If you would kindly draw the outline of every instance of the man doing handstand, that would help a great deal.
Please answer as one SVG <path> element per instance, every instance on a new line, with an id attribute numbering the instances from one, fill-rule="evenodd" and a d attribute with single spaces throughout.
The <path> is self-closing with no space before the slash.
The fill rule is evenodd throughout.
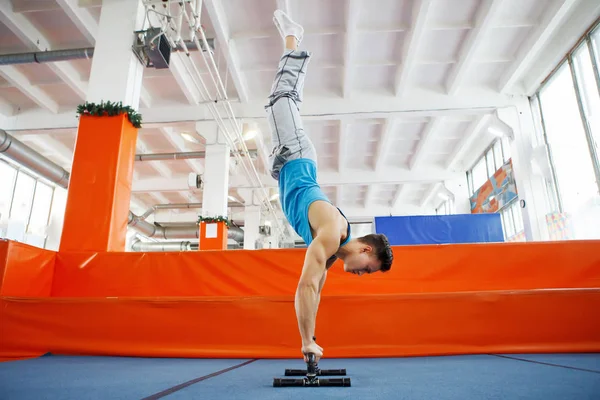
<path id="1" fill-rule="evenodd" d="M 308 246 L 295 298 L 296 313 L 302 341 L 301 351 L 307 361 L 307 354 L 313 353 L 317 360 L 323 355 L 323 349 L 314 341 L 315 321 L 321 293 L 328 270 L 336 259 L 343 260 L 344 271 L 358 275 L 389 270 L 394 258 L 387 238 L 381 234 L 371 234 L 357 238 L 351 238 L 350 225 L 342 212 L 329 201 L 317 183 L 317 153 L 312 143 L 305 133 L 299 112 L 302 101 L 305 76 L 310 57 L 310 52 L 297 50 L 305 32 L 300 25 L 293 21 L 281 9 L 274 12 L 273 20 L 285 42 L 285 48 L 279 63 L 266 108 L 272 135 L 273 150 L 270 157 L 270 173 L 279 183 L 280 200 L 287 220 Z"/>

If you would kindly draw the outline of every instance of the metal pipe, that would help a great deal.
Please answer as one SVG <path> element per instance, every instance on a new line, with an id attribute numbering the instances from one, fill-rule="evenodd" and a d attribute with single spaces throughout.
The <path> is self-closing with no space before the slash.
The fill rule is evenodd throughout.
<path id="1" fill-rule="evenodd" d="M 81 59 L 88 59 L 93 58 L 94 52 L 94 47 L 90 47 L 86 48 L 81 48 L 43 51 L 22 53 L 4 54 L 0 54 L 0 65 L 30 64 L 33 63 L 43 63 L 74 60 Z M 185 45 L 188 51 L 197 51 L 199 48 L 194 41 L 184 41 Z M 208 39 L 207 42 L 209 46 L 214 46 L 214 39 Z M 182 51 L 179 47 L 171 49 L 175 52 Z M 207 50 L 202 47 L 199 47 L 204 51 Z"/>
<path id="2" fill-rule="evenodd" d="M 169 160 L 201 159 L 205 158 L 207 152 L 203 151 L 197 151 L 193 152 L 183 152 L 161 153 L 135 154 L 135 161 L 146 161 Z M 258 150 L 249 150 L 247 155 L 254 160 L 258 155 Z M 230 156 L 235 156 L 234 151 L 232 151 Z"/>
<path id="3" fill-rule="evenodd" d="M 34 52 L 9 54 L 0 55 L 0 65 L 22 64 L 51 62 L 72 60 L 81 59 L 88 59 L 94 56 L 94 48 L 81 48 L 79 49 L 74 49 L 58 50 Z"/>
<path id="4" fill-rule="evenodd" d="M 167 209 L 195 209 L 202 208 L 202 203 L 174 203 L 170 204 L 157 204 L 151 207 L 142 214 L 139 218 L 142 220 L 146 219 L 157 210 L 162 209 L 162 210 Z M 245 205 L 241 203 L 235 202 L 229 202 L 227 206 L 230 207 L 244 207 Z"/>
<path id="5" fill-rule="evenodd" d="M 186 241 L 165 243 L 166 242 L 142 242 L 137 240 L 133 242 L 132 241 L 131 250 L 135 251 L 144 252 L 164 252 L 173 251 L 177 252 L 184 251 L 197 251 L 199 248 L 199 243 L 195 242 Z M 237 249 L 241 248 L 239 244 L 228 244 L 227 249 Z"/>
<path id="6" fill-rule="evenodd" d="M 41 155 L 12 136 L 0 128 L 0 153 L 31 170 L 34 171 L 43 177 L 65 189 L 68 188 L 68 184 L 70 176 L 69 172 Z"/>
<path id="7" fill-rule="evenodd" d="M 192 248 L 192 244 L 190 241 L 174 242 L 144 242 L 137 240 L 132 242 L 131 247 L 132 251 L 147 252 L 164 252 L 173 251 L 177 252 L 184 251 L 190 251 Z"/>

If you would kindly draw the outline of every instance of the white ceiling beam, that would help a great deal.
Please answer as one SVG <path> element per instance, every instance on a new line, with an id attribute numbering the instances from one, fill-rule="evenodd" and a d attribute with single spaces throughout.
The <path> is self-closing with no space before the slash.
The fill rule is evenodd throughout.
<path id="1" fill-rule="evenodd" d="M 141 87 L 140 98 L 140 105 L 146 108 L 151 108 L 152 104 L 152 97 L 145 87 Z"/>
<path id="2" fill-rule="evenodd" d="M 356 45 L 357 27 L 359 15 L 359 5 L 358 0 L 346 0 L 346 7 L 345 11 L 346 15 L 346 29 L 344 41 L 344 65 L 342 91 L 342 96 L 346 98 L 350 97 L 351 88 L 354 76 L 353 71 L 353 56 L 355 53 Z"/>
<path id="3" fill-rule="evenodd" d="M 498 108 L 514 106 L 523 97 L 503 95 L 485 89 L 461 91 L 461 96 L 453 96 L 427 91 L 423 93 L 415 89 L 409 98 L 402 99 L 381 95 L 361 95 L 351 99 L 323 98 L 315 98 L 305 97 L 301 114 L 304 120 L 328 120 L 337 119 L 350 122 L 366 118 L 382 118 L 397 117 L 401 120 L 420 117 L 443 116 L 473 116 L 492 112 Z M 168 124 L 202 121 L 213 121 L 205 105 L 180 105 L 176 106 L 156 106 L 151 109 L 141 108 L 139 112 L 144 116 L 144 127 L 158 127 Z M 66 111 L 56 116 L 42 110 L 22 111 L 18 116 L 7 118 L 5 130 L 23 130 L 65 128 L 77 128 L 78 121 L 74 113 Z M 233 103 L 232 107 L 237 118 L 247 121 L 263 122 L 267 120 L 261 102 L 252 102 L 244 104 Z"/>
<path id="4" fill-rule="evenodd" d="M 53 10 L 58 9 L 58 6 L 53 2 L 45 0 L 10 0 L 14 13 L 23 13 L 40 12 Z M 9 1 L 4 0 L 5 3 Z"/>
<path id="5" fill-rule="evenodd" d="M 397 71 L 395 85 L 395 96 L 402 97 L 406 90 L 408 85 L 410 75 L 415 65 L 418 51 L 423 41 L 427 19 L 432 2 L 432 0 L 415 0 L 412 12 L 412 18 L 411 29 L 405 40 L 402 56 L 402 61 Z"/>
<path id="6" fill-rule="evenodd" d="M 159 192 L 154 192 L 149 195 L 155 200 L 155 204 L 169 204 L 172 202 L 162 194 Z"/>
<path id="7" fill-rule="evenodd" d="M 4 98 L 0 96 L 0 114 L 5 117 L 9 117 L 13 115 L 15 110 L 15 107 L 8 101 Z"/>
<path id="8" fill-rule="evenodd" d="M 503 0 L 485 0 L 480 3 L 477 13 L 475 27 L 469 33 L 460 51 L 458 58 L 458 62 L 454 67 L 448 77 L 447 82 L 447 92 L 452 95 L 456 94 L 466 75 L 469 72 L 479 48 L 485 40 L 488 31 L 493 27 L 492 23 L 503 3 Z"/>
<path id="9" fill-rule="evenodd" d="M 173 175 L 171 169 L 166 166 L 167 165 L 159 161 L 147 161 L 152 167 L 161 177 L 170 179 Z M 148 146 L 145 139 L 141 137 L 143 135 L 138 135 L 137 140 L 137 146 L 141 153 L 149 153 Z"/>
<path id="10" fill-rule="evenodd" d="M 132 184 L 132 192 L 141 193 L 149 193 L 158 191 L 163 192 L 197 191 L 201 190 L 194 187 L 190 188 L 188 184 L 188 179 L 187 175 L 182 177 L 162 178 L 147 178 L 134 180 Z"/>
<path id="11" fill-rule="evenodd" d="M 78 0 L 78 3 L 79 7 L 99 7 L 102 5 L 102 1 L 104 0 Z"/>
<path id="12" fill-rule="evenodd" d="M 33 50 L 40 51 L 52 50 L 52 47 L 46 37 L 23 15 L 14 13 L 8 2 L 0 2 L 0 22 L 4 23 L 21 41 Z M 81 99 L 85 99 L 85 95 L 87 88 L 87 84 L 81 80 L 79 73 L 76 70 L 68 61 L 61 61 L 63 62 L 47 63 L 45 64 L 70 87 Z"/>
<path id="13" fill-rule="evenodd" d="M 435 137 L 445 122 L 444 117 L 433 117 L 427 124 L 421 137 L 417 144 L 415 151 L 409 162 L 409 166 L 412 171 L 415 168 L 424 160 L 424 156 L 426 153 L 426 149 L 429 144 Z"/>
<path id="14" fill-rule="evenodd" d="M 48 63 L 47 64 L 60 79 L 63 82 L 69 86 L 81 99 L 85 99 L 87 91 L 88 86 L 88 82 L 81 79 L 81 75 L 73 65 L 68 61 L 58 61 L 60 62 Z"/>
<path id="15" fill-rule="evenodd" d="M 338 151 L 338 167 L 337 169 L 339 173 L 343 173 L 346 168 L 346 161 L 348 141 L 348 137 L 350 128 L 350 123 L 340 120 L 339 123 L 339 128 Z"/>
<path id="16" fill-rule="evenodd" d="M 236 90 L 238 94 L 238 98 L 244 103 L 248 101 L 248 94 L 246 82 L 240 71 L 239 64 L 238 53 L 234 42 L 230 40 L 229 33 L 229 29 L 223 7 L 220 1 L 210 0 L 205 0 L 204 3 L 209 16 L 215 31 L 218 43 L 227 62 L 229 72 L 232 78 Z"/>
<path id="17" fill-rule="evenodd" d="M 447 160 L 446 167 L 448 169 L 453 169 L 461 158 L 463 157 L 464 153 L 472 144 L 479 135 L 483 128 L 486 127 L 490 120 L 491 114 L 477 116 L 467 129 Z"/>
<path id="18" fill-rule="evenodd" d="M 418 215 L 421 211 L 419 207 L 411 204 L 401 204 L 401 207 L 394 209 L 388 206 L 382 205 L 371 206 L 367 208 L 352 206 L 346 206 L 343 208 L 343 212 L 350 221 L 359 221 L 370 220 L 376 217 L 394 215 Z"/>
<path id="19" fill-rule="evenodd" d="M 90 43 L 94 44 L 96 35 L 98 30 L 98 24 L 97 22 L 88 9 L 80 7 L 77 0 L 55 0 L 58 4 L 65 12 L 71 20 Z"/>
<path id="20" fill-rule="evenodd" d="M 390 205 L 392 209 L 398 209 L 402 201 L 404 195 L 407 191 L 408 184 L 402 184 L 397 186 L 397 188 L 393 198 Z"/>
<path id="21" fill-rule="evenodd" d="M 379 173 L 360 170 L 349 170 L 343 174 L 325 171 L 319 173 L 318 182 L 321 187 L 331 187 L 349 185 L 357 185 L 413 183 L 424 183 L 439 182 L 464 178 L 464 174 L 451 172 L 439 167 L 422 168 L 411 171 L 394 167 L 386 169 L 384 173 Z M 134 183 L 133 191 L 139 192 L 152 191 L 185 191 L 190 190 L 188 185 L 187 176 L 174 176 L 170 178 L 156 178 L 142 179 Z M 236 175 L 230 177 L 229 188 L 251 188 L 245 176 Z M 263 174 L 258 176 L 266 188 L 278 188 L 277 182 L 268 175 Z"/>
<path id="22" fill-rule="evenodd" d="M 385 124 L 382 125 L 382 133 L 380 139 L 379 139 L 375 157 L 376 160 L 375 171 L 380 172 L 382 171 L 385 161 L 391 149 L 391 143 L 394 138 L 393 133 L 397 126 L 398 119 L 393 117 L 386 119 Z"/>
<path id="23" fill-rule="evenodd" d="M 21 141 L 48 158 L 55 162 L 62 167 L 69 171 L 71 169 L 73 157 L 73 151 L 61 142 L 49 135 L 27 135 L 20 138 Z"/>
<path id="24" fill-rule="evenodd" d="M 169 67 L 178 85 L 190 104 L 198 104 L 201 100 L 201 95 L 184 65 L 186 55 L 181 53 L 172 53 Z"/>
<path id="25" fill-rule="evenodd" d="M 375 186 L 374 184 L 371 184 L 367 185 L 367 190 L 365 196 L 364 206 L 365 208 L 369 207 L 369 205 L 373 203 L 375 194 Z"/>
<path id="26" fill-rule="evenodd" d="M 173 128 L 167 127 L 161 127 L 159 129 L 173 147 L 179 152 L 184 152 L 193 151 L 185 140 L 182 136 L 174 132 Z M 204 166 L 196 159 L 186 159 L 185 162 L 190 167 L 191 171 L 197 174 L 202 174 L 204 171 Z"/>
<path id="27" fill-rule="evenodd" d="M 388 167 L 381 173 L 371 171 L 357 170 L 351 170 L 347 169 L 345 173 L 342 174 L 335 172 L 324 171 L 319 173 L 318 181 L 320 185 L 325 186 L 351 185 L 388 184 L 393 184 L 406 182 L 417 183 L 424 183 L 456 179 L 458 177 L 462 177 L 463 174 L 459 173 L 450 172 L 440 167 L 419 168 L 411 171 L 402 168 L 392 167 Z"/>
<path id="28" fill-rule="evenodd" d="M 0 76 L 10 82 L 24 94 L 41 107 L 55 114 L 58 112 L 59 108 L 58 104 L 45 92 L 41 89 L 31 84 L 28 78 L 14 66 L 10 65 L 0 66 Z"/>
<path id="29" fill-rule="evenodd" d="M 519 52 L 514 61 L 505 72 L 499 81 L 498 89 L 501 93 L 505 93 L 511 89 L 515 83 L 521 79 L 526 71 L 533 62 L 537 59 L 538 55 L 552 36 L 559 28 L 573 7 L 580 0 L 558 0 L 548 3 L 545 7 L 545 12 L 536 28 L 528 35 L 526 40 L 520 47 Z"/>
<path id="30" fill-rule="evenodd" d="M 254 139 L 256 144 L 258 155 L 263 165 L 264 170 L 269 174 L 270 165 L 269 156 L 270 152 L 267 147 L 265 143 L 265 137 L 268 137 L 270 134 L 270 129 L 266 120 L 257 127 L 259 130 Z"/>
<path id="31" fill-rule="evenodd" d="M 442 182 L 438 182 L 431 185 L 428 191 L 426 191 L 421 202 L 420 206 L 421 208 L 425 208 L 429 204 L 440 189 L 442 185 Z"/>

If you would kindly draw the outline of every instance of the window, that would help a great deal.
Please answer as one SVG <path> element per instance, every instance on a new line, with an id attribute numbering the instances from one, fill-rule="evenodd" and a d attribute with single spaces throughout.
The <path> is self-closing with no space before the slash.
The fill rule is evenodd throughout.
<path id="1" fill-rule="evenodd" d="M 486 157 L 487 168 L 488 174 L 488 178 L 493 176 L 496 170 L 495 162 L 494 160 L 493 149 L 490 149 L 486 154 L 485 159 Z"/>
<path id="2" fill-rule="evenodd" d="M 4 162 L 0 161 L 0 221 L 8 220 L 9 216 L 12 199 L 14 184 L 17 173 L 17 171 L 8 164 Z"/>
<path id="3" fill-rule="evenodd" d="M 590 41 L 595 63 L 599 68 L 600 66 L 600 28 L 596 28 L 594 32 L 592 34 L 590 38 Z"/>
<path id="4" fill-rule="evenodd" d="M 20 171 L 18 172 L 12 205 L 10 212 L 10 220 L 19 221 L 27 222 L 30 214 L 36 180 L 32 177 Z"/>
<path id="5" fill-rule="evenodd" d="M 518 201 L 514 201 L 499 211 L 501 216 L 501 218 L 505 239 L 509 239 L 516 235 L 520 234 L 524 231 L 524 227 L 521 209 Z"/>
<path id="6" fill-rule="evenodd" d="M 504 163 L 502 148 L 502 144 L 501 141 L 496 141 L 496 142 L 493 147 L 493 152 L 496 165 L 496 169 L 499 169 Z"/>
<path id="7" fill-rule="evenodd" d="M 475 192 L 477 190 L 487 181 L 488 177 L 485 157 L 482 157 L 476 164 L 473 168 L 471 173 L 472 175 L 472 183 Z"/>
<path id="8" fill-rule="evenodd" d="M 591 147 L 596 159 L 599 151 L 598 144 L 600 140 L 600 95 L 598 91 L 598 86 L 594 72 L 592 61 L 587 43 L 585 41 L 575 52 L 573 56 L 573 66 L 577 82 L 577 86 L 584 116 L 590 131 L 591 139 L 590 147 Z"/>
<path id="9" fill-rule="evenodd" d="M 43 183 L 38 182 L 36 187 L 32 210 L 27 232 L 42 236 L 46 236 L 45 231 L 48 224 L 53 194 L 53 188 Z"/>
<path id="10" fill-rule="evenodd" d="M 471 170 L 467 171 L 467 181 L 469 194 L 472 195 L 489 179 L 494 175 L 497 170 L 501 168 L 505 160 L 502 141 L 499 139 L 492 144 L 492 145 L 476 163 Z"/>
<path id="11" fill-rule="evenodd" d="M 540 102 L 544 120 L 545 130 L 552 153 L 558 185 L 564 210 L 568 212 L 574 211 L 596 194 L 597 188 L 592 161 L 584 129 L 579 111 L 569 64 L 564 63 L 552 79 L 540 92 Z"/>
<path id="12" fill-rule="evenodd" d="M 503 157 L 503 163 L 509 162 L 507 161 L 511 158 L 511 152 L 510 143 L 508 137 L 504 136 L 501 141 L 502 145 Z"/>

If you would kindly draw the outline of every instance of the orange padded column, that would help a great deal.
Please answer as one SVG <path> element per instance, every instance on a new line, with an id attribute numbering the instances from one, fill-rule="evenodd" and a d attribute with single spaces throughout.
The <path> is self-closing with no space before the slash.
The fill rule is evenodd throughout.
<path id="1" fill-rule="evenodd" d="M 79 125 L 69 186 L 62 237 L 59 251 L 125 251 L 126 235 L 137 134 L 137 130 L 128 119 L 126 113 L 118 116 L 96 116 L 82 115 Z"/>
<path id="2" fill-rule="evenodd" d="M 199 250 L 227 250 L 227 225 L 223 222 L 200 222 L 200 227 Z"/>

